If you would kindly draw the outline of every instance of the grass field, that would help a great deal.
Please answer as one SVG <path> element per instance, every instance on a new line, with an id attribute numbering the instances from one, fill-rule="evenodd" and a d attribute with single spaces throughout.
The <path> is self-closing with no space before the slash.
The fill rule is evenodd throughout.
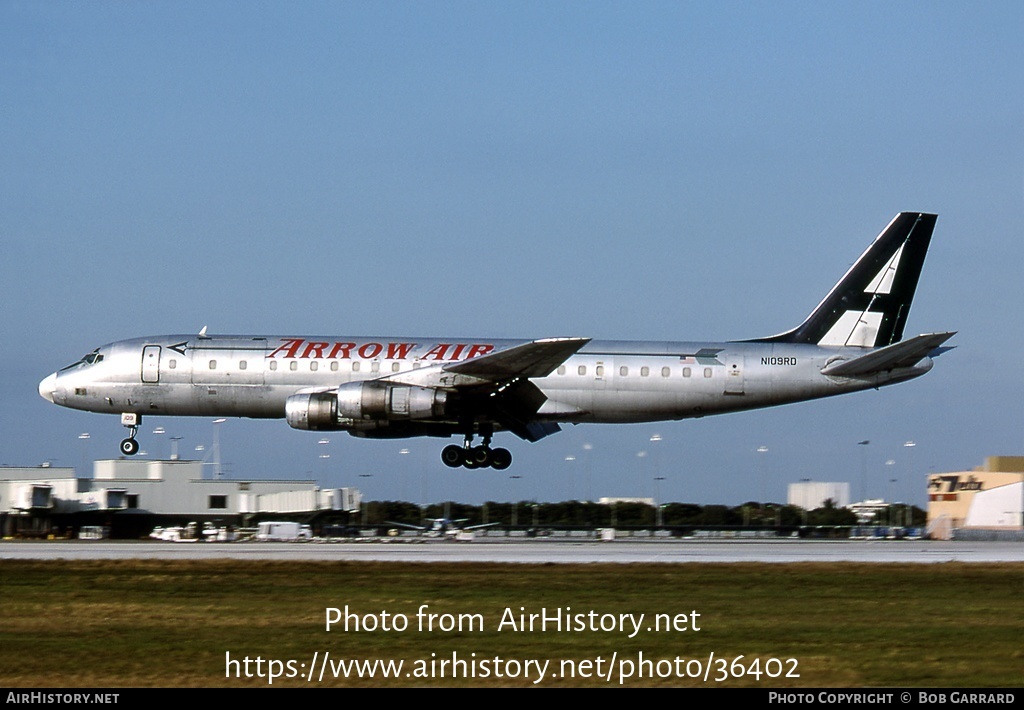
<path id="1" fill-rule="evenodd" d="M 279 671 L 273 686 L 531 686 L 547 660 L 542 687 L 619 685 L 621 673 L 623 686 L 861 687 L 866 686 L 1020 687 L 1024 676 L 1024 564 L 860 565 L 856 564 L 548 565 L 268 562 L 224 561 L 0 562 L 0 685 L 11 687 L 264 687 L 270 670 Z M 606 624 L 607 630 L 525 630 L 499 625 L 506 613 L 541 613 L 583 614 L 581 626 Z M 350 659 L 403 661 L 400 677 L 352 678 L 333 678 L 331 664 Z M 325 630 L 326 609 L 347 607 L 365 624 L 409 626 L 404 630 Z M 673 630 L 654 630 L 656 614 L 675 622 Z M 425 605 L 436 629 L 418 630 L 430 618 L 416 614 Z M 621 614 L 629 614 L 625 631 L 611 628 Z M 453 669 L 468 674 L 474 662 L 477 678 L 451 677 Z M 318 678 L 325 652 L 330 660 L 322 681 Z M 236 677 L 225 678 L 229 653 Z M 628 619 L 645 616 L 636 633 Z M 306 678 L 318 653 L 312 683 Z"/>

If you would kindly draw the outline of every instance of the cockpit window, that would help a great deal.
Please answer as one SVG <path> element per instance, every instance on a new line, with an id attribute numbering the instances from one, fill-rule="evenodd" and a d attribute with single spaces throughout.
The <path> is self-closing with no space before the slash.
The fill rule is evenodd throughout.
<path id="1" fill-rule="evenodd" d="M 65 367 L 61 371 L 69 370 L 76 367 L 86 365 L 92 365 L 103 360 L 103 356 L 99 351 L 99 347 L 97 349 L 83 356 L 80 360 Z"/>

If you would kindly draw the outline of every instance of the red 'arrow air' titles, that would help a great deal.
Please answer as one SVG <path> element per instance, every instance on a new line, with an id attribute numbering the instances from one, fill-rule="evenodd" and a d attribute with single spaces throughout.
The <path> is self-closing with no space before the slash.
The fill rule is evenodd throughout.
<path id="1" fill-rule="evenodd" d="M 280 357 L 284 359 L 362 359 L 409 360 L 412 352 L 419 344 L 404 342 L 365 342 L 361 343 L 344 342 L 307 341 L 302 338 L 282 338 L 282 344 L 266 357 L 271 358 Z M 469 359 L 490 353 L 494 348 L 494 344 L 438 343 L 417 359 L 437 361 L 454 361 Z"/>

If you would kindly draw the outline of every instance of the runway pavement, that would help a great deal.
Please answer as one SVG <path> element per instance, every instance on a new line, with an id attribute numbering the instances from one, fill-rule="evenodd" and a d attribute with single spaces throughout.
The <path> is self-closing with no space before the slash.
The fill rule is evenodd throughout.
<path id="1" fill-rule="evenodd" d="M 569 540 L 478 540 L 467 542 L 433 539 L 400 540 L 365 540 L 337 542 L 288 542 L 186 543 L 135 541 L 0 541 L 0 559 L 76 560 L 93 559 L 183 559 L 344 560 L 420 562 L 553 563 L 562 564 L 597 563 L 713 563 L 748 562 L 779 563 L 806 562 L 913 563 L 969 562 L 974 563 L 1024 562 L 1024 542 L 989 542 L 799 540 L 746 541 L 638 540 L 593 541 Z"/>

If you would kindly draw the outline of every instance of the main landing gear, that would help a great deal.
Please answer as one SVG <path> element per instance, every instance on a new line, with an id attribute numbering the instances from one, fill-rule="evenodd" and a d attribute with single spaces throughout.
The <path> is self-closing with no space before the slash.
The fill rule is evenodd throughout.
<path id="1" fill-rule="evenodd" d="M 441 453 L 442 462 L 449 467 L 456 468 L 460 466 L 470 469 L 490 467 L 500 471 L 506 469 L 512 464 L 512 455 L 506 448 L 490 448 L 491 434 L 485 434 L 483 438 L 483 445 L 472 447 L 472 434 L 466 434 L 464 445 L 460 446 L 452 444 L 445 447 Z"/>
<path id="2" fill-rule="evenodd" d="M 135 438 L 137 434 L 140 423 L 141 425 L 142 415 L 134 413 L 122 413 L 122 425 L 129 429 L 129 436 L 120 442 L 120 450 L 123 456 L 132 456 L 138 453 L 140 446 Z"/>

